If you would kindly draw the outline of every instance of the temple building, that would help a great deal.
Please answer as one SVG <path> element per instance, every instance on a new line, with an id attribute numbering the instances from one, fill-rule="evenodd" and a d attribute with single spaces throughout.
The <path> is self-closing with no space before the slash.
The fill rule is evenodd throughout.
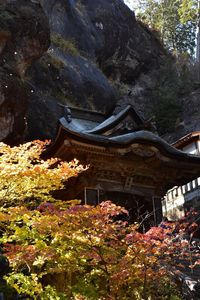
<path id="1" fill-rule="evenodd" d="M 68 161 L 76 157 L 82 164 L 89 165 L 88 171 L 82 173 L 79 177 L 70 179 L 66 187 L 66 191 L 63 191 L 63 199 L 82 199 L 83 202 L 89 204 L 97 204 L 101 201 L 109 199 L 116 203 L 126 207 L 129 210 L 131 221 L 138 220 L 148 220 L 154 223 L 160 223 L 162 216 L 162 210 L 161 199 L 171 187 L 183 185 L 200 176 L 200 157 L 183 152 L 170 145 L 157 135 L 152 132 L 153 128 L 152 123 L 144 121 L 129 103 L 123 107 L 117 107 L 111 115 L 106 117 L 102 114 L 94 112 L 65 108 L 64 115 L 59 121 L 59 126 L 57 136 L 55 140 L 50 146 L 46 153 L 47 156 L 54 156 Z"/>
<path id="2" fill-rule="evenodd" d="M 175 186 L 168 191 L 162 202 L 163 210 L 164 215 L 173 220 L 179 218 L 183 217 L 187 211 L 193 208 L 198 212 L 200 209 L 200 177 L 198 177 L 193 180 L 189 181 L 185 184 L 180 186 Z M 173 146 L 182 151 L 191 154 L 200 156 L 200 131 L 196 131 L 186 135 L 174 143 Z"/>

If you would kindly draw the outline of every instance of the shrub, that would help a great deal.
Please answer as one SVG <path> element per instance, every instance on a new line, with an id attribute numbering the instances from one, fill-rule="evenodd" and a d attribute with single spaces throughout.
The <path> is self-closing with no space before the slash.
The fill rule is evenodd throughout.
<path id="1" fill-rule="evenodd" d="M 47 200 L 49 201 L 54 200 L 51 193 L 53 191 L 61 189 L 64 187 L 64 183 L 70 176 L 77 176 L 80 171 L 84 168 L 78 165 L 77 161 L 75 160 L 69 163 L 64 163 L 55 158 L 43 160 L 40 157 L 43 151 L 48 144 L 48 142 L 34 141 L 16 147 L 12 147 L 0 142 L 0 201 L 1 207 L 9 207 L 15 205 L 33 205 L 33 208 L 40 203 Z"/>
<path id="2" fill-rule="evenodd" d="M 47 58 L 47 62 L 48 64 L 50 63 L 54 68 L 59 69 L 63 68 L 65 66 L 64 62 L 57 57 L 51 54 L 49 54 Z"/>
<path id="3" fill-rule="evenodd" d="M 174 131 L 177 121 L 181 115 L 181 104 L 179 98 L 179 86 L 180 82 L 175 66 L 174 61 L 168 59 L 159 70 L 159 77 L 156 82 L 156 84 L 153 93 L 152 111 L 154 115 L 158 130 L 159 134 L 165 134 L 166 132 L 170 132 Z"/>
<path id="4" fill-rule="evenodd" d="M 6 276 L 7 282 L 19 292 L 35 299 L 45 299 L 47 291 L 56 295 L 58 300 L 61 294 L 65 299 L 76 299 L 80 295 L 84 299 L 165 299 L 164 297 L 177 293 L 175 287 L 169 278 L 169 268 L 173 265 L 175 256 L 174 252 L 178 247 L 174 245 L 170 236 L 161 228 L 155 228 L 145 235 L 137 232 L 137 225 L 129 225 L 125 222 L 115 220 L 119 215 L 128 214 L 124 209 L 115 205 L 108 201 L 102 203 L 96 207 L 59 202 L 42 204 L 33 211 L 24 207 L 18 207 L 6 209 L 2 209 L 0 214 L 1 228 L 4 232 L 0 242 L 4 245 L 5 254 L 8 258 L 12 268 L 12 272 Z"/>
<path id="5" fill-rule="evenodd" d="M 68 52 L 70 55 L 77 56 L 79 55 L 79 52 L 76 45 L 75 41 L 71 39 L 72 40 L 67 40 L 65 39 L 60 35 L 56 33 L 52 33 L 51 35 L 51 39 L 52 43 L 56 46 L 61 50 L 65 52 Z"/>
<path id="6" fill-rule="evenodd" d="M 83 166 L 78 166 L 77 161 L 69 163 L 61 162 L 55 158 L 44 161 L 40 156 L 47 143 L 36 141 L 12 148 L 2 143 L 0 145 L 0 192 L 1 207 L 0 212 L 0 228 L 1 232 L 0 241 L 4 254 L 9 261 L 11 270 L 5 277 L 7 284 L 28 299 L 56 300 L 63 299 L 102 299 L 138 300 L 181 299 L 171 278 L 171 270 L 177 263 L 177 259 L 180 255 L 188 257 L 188 242 L 175 239 L 173 233 L 176 224 L 164 227 L 155 227 L 145 234 L 138 233 L 138 224 L 129 224 L 122 220 L 128 213 L 124 208 L 114 205 L 109 201 L 103 202 L 96 207 L 83 205 L 74 200 L 68 201 L 55 200 L 52 196 L 52 191 L 63 188 L 66 180 L 84 170 Z M 182 223 L 178 230 L 182 232 L 184 228 Z"/>

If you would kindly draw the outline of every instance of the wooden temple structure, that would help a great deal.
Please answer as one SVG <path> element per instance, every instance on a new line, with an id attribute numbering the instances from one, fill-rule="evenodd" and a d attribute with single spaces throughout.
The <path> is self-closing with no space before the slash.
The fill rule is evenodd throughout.
<path id="1" fill-rule="evenodd" d="M 176 220 L 181 218 L 185 216 L 185 215 L 192 207 L 195 211 L 199 213 L 200 209 L 200 177 L 198 177 L 192 181 L 188 181 L 187 184 L 179 186 L 175 186 L 168 191 L 162 202 L 163 210 L 164 215 L 170 220 Z M 182 137 L 173 144 L 174 147 L 184 152 L 200 156 L 200 131 L 196 131 L 188 134 Z"/>
<path id="2" fill-rule="evenodd" d="M 200 155 L 200 131 L 194 131 L 196 132 L 192 132 L 184 136 L 172 144 L 174 147 L 178 149 L 187 153 L 198 155 Z"/>
<path id="3" fill-rule="evenodd" d="M 45 155 L 58 157 L 68 161 L 76 158 L 83 164 L 90 166 L 87 172 L 83 172 L 78 178 L 73 178 L 69 181 L 63 198 L 68 199 L 78 198 L 89 204 L 96 204 L 104 200 L 111 200 L 116 203 L 126 207 L 130 212 L 130 218 L 135 219 L 148 217 L 156 223 L 161 222 L 162 214 L 161 197 L 163 197 L 167 190 L 176 185 L 182 185 L 200 176 L 200 157 L 182 152 L 174 148 L 157 135 L 151 131 L 150 125 L 141 118 L 132 106 L 129 104 L 124 107 L 116 109 L 113 114 L 106 118 L 103 114 L 98 113 L 73 109 L 65 108 L 64 115 L 59 121 L 59 126 L 57 136 L 55 140 L 50 146 Z"/>

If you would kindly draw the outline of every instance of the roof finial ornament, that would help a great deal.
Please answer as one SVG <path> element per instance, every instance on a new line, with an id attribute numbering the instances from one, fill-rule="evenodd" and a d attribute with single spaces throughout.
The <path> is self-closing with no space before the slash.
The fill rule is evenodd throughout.
<path id="1" fill-rule="evenodd" d="M 131 96 L 132 92 L 132 90 L 128 90 L 128 97 Z"/>
<path id="2" fill-rule="evenodd" d="M 71 109 L 66 105 L 60 104 L 60 105 L 63 109 L 63 116 L 66 120 L 69 124 L 72 120 L 72 116 Z"/>

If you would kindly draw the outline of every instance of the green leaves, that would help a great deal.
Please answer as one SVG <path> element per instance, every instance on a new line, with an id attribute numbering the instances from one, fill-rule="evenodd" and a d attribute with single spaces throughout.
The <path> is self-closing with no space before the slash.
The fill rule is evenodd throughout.
<path id="1" fill-rule="evenodd" d="M 10 286 L 11 286 L 16 289 L 16 290 L 19 294 L 23 294 L 26 293 L 26 295 L 31 296 L 34 300 L 38 299 L 37 296 L 37 295 L 42 293 L 43 290 L 42 287 L 41 283 L 38 282 L 38 278 L 35 274 L 31 274 L 28 276 L 27 276 L 22 273 L 16 273 L 14 272 L 9 275 L 10 276 L 5 277 L 5 278 Z"/>
<path id="2" fill-rule="evenodd" d="M 169 230 L 165 232 L 162 228 L 154 228 L 147 234 L 138 233 L 138 224 L 130 225 L 119 218 L 128 214 L 124 208 L 117 206 L 109 201 L 104 202 L 96 207 L 85 205 L 81 205 L 76 201 L 60 201 L 52 198 L 51 192 L 57 189 L 61 189 L 68 178 L 76 175 L 84 169 L 76 160 L 70 163 L 60 162 L 56 159 L 43 161 L 40 157 L 46 143 L 36 141 L 12 148 L 2 143 L 0 145 L 0 199 L 1 203 L 0 214 L 0 227 L 1 231 L 0 242 L 5 255 L 10 262 L 11 272 L 4 277 L 8 284 L 20 294 L 27 298 L 35 300 L 69 300 L 140 299 L 153 299 L 169 299 L 169 293 L 174 294 L 174 286 L 168 278 L 168 266 L 172 265 L 181 243 L 175 243 L 169 235 Z"/>
<path id="3" fill-rule="evenodd" d="M 193 55 L 195 50 L 195 42 L 197 26 L 198 12 L 197 1 L 193 0 L 161 0 L 157 1 L 153 0 L 146 0 L 140 2 L 140 7 L 138 17 L 152 29 L 158 32 L 161 40 L 170 51 L 177 54 L 187 52 L 191 55 Z"/>
<path id="4" fill-rule="evenodd" d="M 52 299 L 62 299 L 61 293 L 65 299 L 104 299 L 108 296 L 112 299 L 142 299 L 144 290 L 148 292 L 149 298 L 158 300 L 156 291 L 161 288 L 167 274 L 167 268 L 163 266 L 165 260 L 164 255 L 168 250 L 172 262 L 174 248 L 172 240 L 162 228 L 154 228 L 146 234 L 137 233 L 138 225 L 129 225 L 125 222 L 113 220 L 115 216 L 127 214 L 126 210 L 108 201 L 102 203 L 96 207 L 76 205 L 68 202 L 68 207 L 51 203 L 43 203 L 35 210 L 23 208 L 18 209 L 12 208 L 2 209 L 3 215 L 2 222 L 5 230 L 0 242 L 4 245 L 4 251 L 10 262 L 13 272 L 6 276 L 6 281 L 20 293 L 28 295 L 36 299 Z"/>

